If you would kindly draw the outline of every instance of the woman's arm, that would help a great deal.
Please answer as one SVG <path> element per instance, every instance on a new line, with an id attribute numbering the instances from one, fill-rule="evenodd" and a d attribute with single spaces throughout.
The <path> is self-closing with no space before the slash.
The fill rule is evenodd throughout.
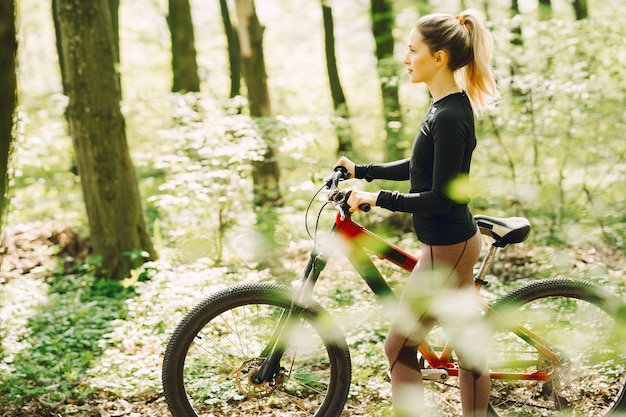
<path id="1" fill-rule="evenodd" d="M 400 181 L 409 179 L 409 159 L 405 159 L 387 163 L 377 164 L 358 165 L 345 156 L 341 156 L 334 167 L 342 166 L 346 168 L 351 175 L 352 178 L 363 179 L 370 181 L 375 179 L 396 180 Z"/>
<path id="2" fill-rule="evenodd" d="M 355 178 L 362 178 L 370 181 L 377 179 L 404 181 L 409 179 L 409 169 L 410 159 L 405 159 L 387 163 L 379 164 L 357 165 L 355 167 Z"/>

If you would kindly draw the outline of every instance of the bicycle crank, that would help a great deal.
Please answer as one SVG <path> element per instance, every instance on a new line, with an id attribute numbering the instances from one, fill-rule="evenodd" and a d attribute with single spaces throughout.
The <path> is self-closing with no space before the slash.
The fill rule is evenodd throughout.
<path id="1" fill-rule="evenodd" d="M 432 369 L 429 368 L 425 369 L 420 370 L 422 377 L 424 381 L 443 381 L 448 379 L 448 372 L 444 369 Z"/>

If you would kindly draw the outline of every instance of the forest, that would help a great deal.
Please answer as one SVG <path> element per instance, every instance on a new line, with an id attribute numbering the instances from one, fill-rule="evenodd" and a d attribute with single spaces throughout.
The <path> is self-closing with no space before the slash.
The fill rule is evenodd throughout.
<path id="1" fill-rule="evenodd" d="M 621 0 L 298 0 L 132 0 L 51 0 L 0 0 L 0 161 L 2 176 L 0 275 L 0 417 L 35 416 L 169 416 L 161 388 L 161 367 L 167 339 L 186 312 L 214 291 L 241 282 L 289 282 L 299 277 L 312 243 L 306 232 L 316 220 L 304 214 L 340 154 L 360 163 L 383 162 L 407 157 L 421 120 L 431 101 L 426 86 L 410 84 L 403 62 L 409 30 L 421 15 L 438 12 L 456 14 L 469 7 L 480 11 L 495 40 L 492 65 L 502 97 L 495 108 L 476 116 L 478 142 L 468 187 L 472 212 L 504 217 L 525 216 L 533 227 L 528 241 L 505 249 L 495 262 L 488 295 L 496 297 L 529 281 L 560 276 L 589 279 L 624 299 L 626 279 L 626 217 L 624 193 L 626 178 L 626 14 Z M 392 415 L 383 344 L 389 325 L 374 314 L 376 303 L 345 260 L 333 258 L 321 279 L 320 303 L 329 309 L 369 320 L 362 328 L 347 327 L 354 369 L 346 415 L 388 417 Z M 355 215 L 360 223 L 411 252 L 419 247 L 407 215 L 377 209 Z M 393 187 L 404 192 L 406 184 L 351 181 L 346 186 L 371 190 Z M 317 220 L 324 231 L 333 222 L 333 212 Z M 406 279 L 396 268 L 388 271 L 393 283 Z"/>

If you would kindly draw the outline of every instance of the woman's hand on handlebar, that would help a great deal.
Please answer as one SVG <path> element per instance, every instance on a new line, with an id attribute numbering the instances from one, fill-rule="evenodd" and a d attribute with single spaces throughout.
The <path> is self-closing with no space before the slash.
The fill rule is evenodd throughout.
<path id="1" fill-rule="evenodd" d="M 340 166 L 342 166 L 346 168 L 350 174 L 350 178 L 355 178 L 355 163 L 353 162 L 348 158 L 344 156 L 341 156 L 334 166 L 334 168 L 336 168 Z"/>
<path id="2" fill-rule="evenodd" d="M 350 212 L 360 211 L 362 206 L 368 208 L 364 210 L 369 210 L 370 207 L 375 207 L 378 196 L 378 193 L 374 193 L 356 190 L 352 190 L 349 194 L 347 203 L 350 207 Z M 344 167 L 350 175 L 350 178 L 355 178 L 355 163 L 345 156 L 341 156 L 333 168 Z"/>
<path id="3" fill-rule="evenodd" d="M 348 204 L 350 207 L 350 213 L 361 210 L 360 208 L 364 205 L 369 205 L 369 207 L 375 207 L 379 192 L 374 193 L 356 190 L 351 190 L 348 200 Z"/>

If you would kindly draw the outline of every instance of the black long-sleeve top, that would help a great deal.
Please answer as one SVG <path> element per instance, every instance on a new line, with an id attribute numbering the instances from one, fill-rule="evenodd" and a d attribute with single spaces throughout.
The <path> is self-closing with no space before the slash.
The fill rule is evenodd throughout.
<path id="1" fill-rule="evenodd" d="M 394 211 L 412 213 L 413 225 L 419 240 L 429 245 L 447 245 L 461 242 L 470 238 L 476 233 L 476 226 L 467 204 L 469 200 L 463 189 L 463 181 L 469 175 L 472 153 L 476 146 L 476 141 L 473 112 L 468 97 L 462 92 L 449 95 L 432 104 L 423 119 L 413 145 L 412 156 L 408 159 L 382 164 L 357 165 L 355 171 L 356 178 L 397 180 L 410 180 L 410 193 L 382 190 L 375 205 Z"/>

